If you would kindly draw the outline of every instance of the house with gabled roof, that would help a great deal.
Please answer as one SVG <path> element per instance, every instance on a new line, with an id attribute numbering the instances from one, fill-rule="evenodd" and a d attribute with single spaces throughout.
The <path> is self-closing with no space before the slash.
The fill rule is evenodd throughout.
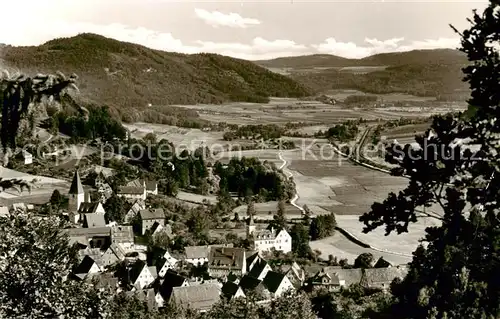
<path id="1" fill-rule="evenodd" d="M 105 265 L 102 259 L 102 250 L 99 248 L 87 248 L 83 249 L 78 250 L 78 259 L 81 261 L 87 256 L 94 260 L 97 265 L 100 269 L 104 269 Z"/>
<path id="2" fill-rule="evenodd" d="M 97 264 L 94 259 L 87 255 L 82 260 L 73 271 L 73 274 L 78 278 L 83 280 L 84 279 L 93 274 L 101 273 L 101 269 Z"/>
<path id="3" fill-rule="evenodd" d="M 264 259 L 258 258 L 252 265 L 251 269 L 249 270 L 248 275 L 257 279 L 262 280 L 265 278 L 268 272 L 272 271 L 272 269 L 268 263 Z"/>
<path id="4" fill-rule="evenodd" d="M 139 179 L 135 179 L 137 180 L 130 181 L 126 186 L 135 187 L 141 187 L 145 189 L 147 195 L 148 194 L 157 195 L 158 193 L 158 185 L 156 181 Z"/>
<path id="5" fill-rule="evenodd" d="M 158 195 L 158 183 L 155 181 L 144 181 L 145 185 L 146 191 L 147 194 Z"/>
<path id="6" fill-rule="evenodd" d="M 128 271 L 129 276 L 128 278 L 130 284 L 137 289 L 143 289 L 148 286 L 154 282 L 157 276 L 156 268 L 154 266 L 148 267 L 146 263 L 141 260 L 137 260 Z"/>
<path id="7" fill-rule="evenodd" d="M 91 213 L 89 214 L 83 214 L 83 227 L 86 228 L 106 227 L 106 223 L 104 215 L 100 214 Z"/>
<path id="8" fill-rule="evenodd" d="M 145 209 L 140 211 L 139 213 L 141 221 L 141 225 L 142 234 L 145 234 L 147 230 L 148 230 L 153 227 L 156 223 L 160 226 L 165 226 L 166 221 L 166 217 L 163 209 L 161 208 L 158 208 L 154 209 Z"/>
<path id="9" fill-rule="evenodd" d="M 111 242 L 118 245 L 122 248 L 127 252 L 134 250 L 134 243 L 135 245 L 134 238 L 133 227 L 131 226 L 116 225 L 111 227 L 110 226 L 111 232 Z"/>
<path id="10" fill-rule="evenodd" d="M 297 288 L 301 287 L 304 283 L 306 279 L 305 272 L 303 268 L 301 267 L 294 261 L 291 265 L 282 265 L 280 271 L 281 273 L 285 274 L 295 287 Z"/>
<path id="11" fill-rule="evenodd" d="M 183 287 L 177 287 L 173 288 L 172 294 L 170 302 L 182 307 L 187 307 L 198 311 L 203 313 L 209 310 L 215 304 L 220 301 L 220 297 L 221 291 L 218 285 L 214 284 L 204 284 L 200 285 Z"/>
<path id="12" fill-rule="evenodd" d="M 92 228 L 72 228 L 64 229 L 64 232 L 66 232 L 72 242 L 87 243 L 88 247 L 95 248 L 103 248 L 108 246 L 111 242 L 111 227 L 94 227 Z"/>
<path id="13" fill-rule="evenodd" d="M 211 247 L 209 252 L 208 263 L 208 273 L 211 277 L 216 278 L 223 278 L 227 277 L 231 273 L 240 276 L 245 275 L 247 270 L 246 259 L 246 252 L 244 248 L 215 247 Z"/>
<path id="14" fill-rule="evenodd" d="M 112 243 L 106 250 L 105 249 L 101 256 L 102 264 L 106 267 L 117 263 L 121 261 L 125 260 L 125 258 L 126 252 L 117 244 Z"/>
<path id="15" fill-rule="evenodd" d="M 105 203 L 112 195 L 113 191 L 111 187 L 107 181 L 108 174 L 111 175 L 111 173 L 104 173 L 106 172 L 102 170 L 100 171 L 99 171 L 97 176 L 94 182 L 94 185 L 97 190 L 97 192 L 100 196 L 99 202 Z"/>
<path id="16" fill-rule="evenodd" d="M 105 210 L 101 202 L 83 202 L 81 204 L 78 212 L 81 214 L 98 214 L 105 215 Z"/>
<path id="17" fill-rule="evenodd" d="M 185 247 L 185 261 L 195 266 L 199 266 L 205 264 L 208 260 L 209 254 L 212 247 L 226 247 L 230 248 L 233 247 L 233 244 L 224 244 L 220 245 L 216 245 L 194 246 L 189 246 Z"/>
<path id="18" fill-rule="evenodd" d="M 167 251 L 162 258 L 161 258 L 156 262 L 158 274 L 159 277 L 163 278 L 167 272 L 168 270 L 175 269 L 178 262 L 178 260 L 171 256 L 169 252 Z"/>
<path id="19" fill-rule="evenodd" d="M 95 288 L 102 291 L 106 291 L 110 293 L 116 293 L 121 291 L 120 284 L 118 278 L 114 277 L 113 274 L 107 273 L 98 273 L 100 274 L 96 274 L 91 277 Z"/>
<path id="20" fill-rule="evenodd" d="M 142 289 L 131 291 L 129 291 L 125 293 L 128 297 L 132 297 L 137 299 L 140 301 L 144 302 L 149 310 L 153 310 L 158 308 L 158 306 L 155 299 L 155 294 L 154 289 L 150 288 L 151 289 Z"/>
<path id="21" fill-rule="evenodd" d="M 128 186 L 121 186 L 118 191 L 117 195 L 128 199 L 139 200 L 146 200 L 147 195 L 146 193 L 146 189 L 142 187 Z"/>
<path id="22" fill-rule="evenodd" d="M 286 253 L 291 252 L 292 248 L 292 240 L 290 234 L 284 229 L 277 231 L 273 228 L 269 229 L 264 229 L 258 230 L 253 223 L 253 216 L 250 216 L 249 221 L 247 225 L 247 237 L 252 243 L 255 249 L 260 252 L 271 251 L 272 249 Z"/>
<path id="23" fill-rule="evenodd" d="M 404 265 L 400 265 L 392 267 L 384 268 L 374 268 L 364 269 L 364 275 L 366 279 L 365 284 L 370 288 L 374 288 L 381 289 L 385 291 L 389 290 L 390 286 L 394 279 L 398 278 L 401 279 L 405 278 L 409 270 L 408 266 Z"/>
<path id="24" fill-rule="evenodd" d="M 165 274 L 163 279 L 157 280 L 154 284 L 156 295 L 156 300 L 160 307 L 169 302 L 172 294 L 173 288 L 178 287 L 185 287 L 189 286 L 188 279 L 172 270 L 168 270 Z"/>
<path id="25" fill-rule="evenodd" d="M 133 218 L 139 214 L 140 210 L 142 210 L 146 208 L 145 203 L 143 200 L 134 200 L 134 201 L 129 208 L 124 218 L 126 223 L 129 223 Z"/>
<path id="26" fill-rule="evenodd" d="M 241 289 L 242 289 L 244 294 L 248 297 L 248 296 L 252 295 L 258 300 L 265 300 L 270 297 L 270 293 L 267 289 L 262 280 L 252 277 L 248 275 L 244 275 L 241 279 L 238 284 Z"/>
<path id="27" fill-rule="evenodd" d="M 244 292 L 242 288 L 236 283 L 229 281 L 227 281 L 222 287 L 221 291 L 223 296 L 227 299 L 230 300 L 236 298 L 244 298 L 246 297 Z"/>
<path id="28" fill-rule="evenodd" d="M 295 289 L 288 277 L 283 274 L 273 271 L 269 271 L 263 281 L 264 285 L 270 293 L 273 298 L 279 298 L 283 294 L 290 291 L 294 291 Z"/>
<path id="29" fill-rule="evenodd" d="M 382 257 L 380 257 L 377 261 L 373 267 L 374 268 L 388 268 L 393 266 L 390 262 L 386 260 Z"/>
<path id="30" fill-rule="evenodd" d="M 334 291 L 338 290 L 342 287 L 347 287 L 354 284 L 359 284 L 363 277 L 363 273 L 362 269 L 358 268 L 350 269 L 343 269 L 340 267 L 334 266 L 336 267 L 324 267 L 313 276 L 309 281 L 313 288 L 318 288 L 320 287 Z"/>

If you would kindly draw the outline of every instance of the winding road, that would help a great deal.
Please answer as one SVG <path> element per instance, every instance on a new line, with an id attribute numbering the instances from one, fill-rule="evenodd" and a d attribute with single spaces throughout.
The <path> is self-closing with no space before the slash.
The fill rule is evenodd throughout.
<path id="1" fill-rule="evenodd" d="M 292 178 L 293 176 L 293 174 L 286 168 L 288 163 L 283 157 L 282 154 L 282 152 L 279 152 L 278 156 L 281 161 L 283 162 L 281 166 L 279 168 L 281 171 L 282 169 L 284 173 L 288 175 L 288 178 Z M 299 198 L 299 197 L 298 193 L 295 193 L 294 197 L 290 200 L 290 204 L 297 208 L 303 213 L 305 212 L 303 208 L 296 204 L 296 202 Z"/>

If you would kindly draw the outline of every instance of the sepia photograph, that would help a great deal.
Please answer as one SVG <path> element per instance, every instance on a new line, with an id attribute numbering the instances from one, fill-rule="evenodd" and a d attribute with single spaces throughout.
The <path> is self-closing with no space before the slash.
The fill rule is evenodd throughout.
<path id="1" fill-rule="evenodd" d="M 22 0 L 3 3 L 0 29 L 0 319 L 143 319 L 500 319 L 500 142 L 500 11 L 500 0 L 370 0 L 229 0 L 207 1 L 173 0 Z"/>

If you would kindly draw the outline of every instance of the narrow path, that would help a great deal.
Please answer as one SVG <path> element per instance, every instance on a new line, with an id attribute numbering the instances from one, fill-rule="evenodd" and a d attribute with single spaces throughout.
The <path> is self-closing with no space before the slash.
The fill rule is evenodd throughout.
<path id="1" fill-rule="evenodd" d="M 280 151 L 278 154 L 280 160 L 284 162 L 282 164 L 279 168 L 281 171 L 282 169 L 284 173 L 288 175 L 288 178 L 291 178 L 293 175 L 286 167 L 288 163 L 282 156 L 282 152 Z M 296 202 L 299 198 L 299 196 L 297 192 L 296 192 L 294 196 L 290 201 L 290 204 L 297 208 L 303 213 L 305 212 L 303 208 L 296 204 Z"/>

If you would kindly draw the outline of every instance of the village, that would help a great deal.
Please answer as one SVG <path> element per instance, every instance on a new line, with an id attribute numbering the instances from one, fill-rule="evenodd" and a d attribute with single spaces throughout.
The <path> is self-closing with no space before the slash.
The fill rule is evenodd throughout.
<path id="1" fill-rule="evenodd" d="M 287 293 L 325 289 L 335 292 L 354 284 L 387 292 L 394 278 L 404 278 L 408 265 L 393 265 L 382 257 L 367 268 L 357 268 L 314 264 L 306 266 L 300 265 L 296 262 L 268 262 L 277 253 L 286 254 L 292 252 L 292 238 L 286 230 L 260 228 L 251 214 L 245 221 L 246 239 L 250 241 L 251 250 L 235 246 L 231 243 L 185 247 L 184 254 L 176 254 L 164 249 L 152 248 L 135 240 L 140 235 L 173 237 L 171 224 L 162 208 L 151 208 L 149 201 L 150 197 L 158 194 L 158 186 L 156 181 L 133 180 L 120 188 L 117 195 L 127 200 L 128 206 L 124 222 L 120 224 L 105 220 L 106 212 L 103 205 L 112 195 L 111 187 L 106 183 L 105 175 L 102 171 L 97 174 L 94 188 L 84 187 L 78 170 L 76 169 L 68 192 L 68 210 L 64 213 L 73 227 L 65 229 L 71 243 L 79 248 L 79 263 L 72 272 L 72 279 L 93 282 L 99 288 L 116 294 L 123 292 L 144 302 L 152 309 L 162 308 L 171 303 L 188 307 L 204 313 L 222 299 L 245 298 L 249 296 L 261 303 L 266 303 Z M 0 216 L 6 216 L 17 211 L 35 209 L 31 204 L 17 203 L 0 208 Z M 91 201 L 90 192 L 99 193 L 98 200 Z M 139 221 L 138 228 L 131 224 L 133 220 Z"/>

